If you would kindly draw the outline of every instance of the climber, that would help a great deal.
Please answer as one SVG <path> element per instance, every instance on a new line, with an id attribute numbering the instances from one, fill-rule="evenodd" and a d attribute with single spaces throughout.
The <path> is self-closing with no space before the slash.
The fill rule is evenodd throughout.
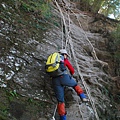
<path id="1" fill-rule="evenodd" d="M 64 67 L 66 68 L 66 66 L 69 70 L 71 75 L 70 75 L 67 73 L 67 69 L 65 69 L 64 70 L 63 74 L 59 76 L 55 77 L 52 78 L 52 81 L 56 97 L 58 102 L 57 107 L 58 113 L 60 116 L 60 120 L 67 120 L 66 115 L 65 107 L 64 98 L 64 88 L 65 86 L 72 87 L 73 87 L 76 92 L 83 102 L 87 102 L 90 100 L 88 100 L 83 92 L 82 88 L 78 85 L 76 81 L 70 76 L 73 75 L 74 73 L 74 69 L 70 62 L 69 63 L 68 56 L 69 56 L 66 50 L 65 49 L 61 49 L 59 52 L 63 57 L 64 63 Z"/>

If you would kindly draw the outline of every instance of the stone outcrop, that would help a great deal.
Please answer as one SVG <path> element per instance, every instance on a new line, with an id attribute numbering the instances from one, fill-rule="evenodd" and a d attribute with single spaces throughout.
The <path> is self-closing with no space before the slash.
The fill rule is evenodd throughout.
<path id="1" fill-rule="evenodd" d="M 35 14 L 26 13 L 22 14 L 12 8 L 10 4 L 6 2 L 7 3 L 3 3 L 6 7 L 2 8 L 2 16 L 7 15 L 8 18 L 4 17 L 0 20 L 0 34 L 1 38 L 0 43 L 0 52 L 1 50 L 0 59 L 0 77 L 1 75 L 0 83 L 1 89 L 0 108 L 3 108 L 0 112 L 1 119 L 10 120 L 35 120 L 44 120 L 51 118 L 57 102 L 54 94 L 52 86 L 51 79 L 45 72 L 45 63 L 48 55 L 53 52 L 58 50 L 63 47 L 65 47 L 70 55 L 70 60 L 75 68 L 75 73 L 74 78 L 83 89 L 85 93 L 93 102 L 98 115 L 101 120 L 105 119 L 109 119 L 116 120 L 120 118 L 119 113 L 119 95 L 120 89 L 119 76 L 114 76 L 114 63 L 112 55 L 108 50 L 109 36 L 112 30 L 114 30 L 116 26 L 116 22 L 112 20 L 99 15 L 97 16 L 78 10 L 80 9 L 75 8 L 75 4 L 70 3 L 68 2 L 60 4 L 61 11 L 57 8 L 55 3 L 51 3 L 54 8 L 52 12 L 55 17 L 52 18 L 52 21 L 45 21 L 42 17 L 41 19 Z M 68 120 L 77 120 L 81 119 L 92 120 L 96 119 L 94 113 L 94 109 L 91 103 L 78 105 L 81 101 L 72 88 L 66 88 L 65 93 L 66 107 Z M 57 120 L 58 118 L 57 112 L 55 116 Z M 78 71 L 77 65 L 80 67 Z M 4 110 L 6 113 L 4 116 Z M 5 105 L 7 107 L 2 107 Z M 9 10 L 9 13 L 6 11 Z M 63 17 L 61 14 L 62 11 Z"/>

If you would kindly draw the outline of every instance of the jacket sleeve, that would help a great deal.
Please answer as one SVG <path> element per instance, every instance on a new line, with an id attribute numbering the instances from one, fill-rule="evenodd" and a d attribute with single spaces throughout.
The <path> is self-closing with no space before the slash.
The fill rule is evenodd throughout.
<path id="1" fill-rule="evenodd" d="M 64 59 L 64 63 L 65 65 L 69 70 L 72 76 L 74 73 L 74 69 L 72 65 L 71 64 L 68 59 Z"/>

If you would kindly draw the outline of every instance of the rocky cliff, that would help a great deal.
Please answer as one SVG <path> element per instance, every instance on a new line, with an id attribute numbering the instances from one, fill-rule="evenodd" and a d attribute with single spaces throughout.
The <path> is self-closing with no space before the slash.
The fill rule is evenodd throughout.
<path id="1" fill-rule="evenodd" d="M 69 58 L 73 65 L 75 69 L 75 75 L 73 76 L 78 83 L 83 89 L 85 93 L 88 97 L 90 101 L 88 104 L 81 103 L 81 100 L 77 96 L 73 89 L 65 87 L 65 93 L 66 107 L 68 120 L 81 120 L 79 119 L 88 120 L 120 120 L 120 81 L 119 83 L 120 78 L 115 72 L 117 63 L 115 63 L 113 58 L 113 54 L 110 50 L 110 45 L 111 41 L 110 36 L 111 33 L 116 27 L 119 22 L 105 17 L 101 15 L 97 14 L 97 15 L 83 11 L 77 8 L 75 3 L 71 3 L 66 0 L 63 2 L 58 2 L 54 1 L 49 3 L 51 7 L 51 12 L 44 17 L 39 9 L 33 9 L 33 11 L 23 2 L 2 1 L 0 5 L 1 6 L 0 25 L 0 52 L 0 87 L 1 85 L 0 92 L 1 97 L 0 100 L 0 120 L 49 120 L 53 115 L 57 101 L 56 101 L 52 87 L 51 80 L 48 75 L 46 75 L 44 67 L 47 58 L 49 54 L 62 48 L 66 48 L 70 56 Z M 59 119 L 56 111 L 54 118 Z M 36 5 L 34 2 L 34 6 Z"/>

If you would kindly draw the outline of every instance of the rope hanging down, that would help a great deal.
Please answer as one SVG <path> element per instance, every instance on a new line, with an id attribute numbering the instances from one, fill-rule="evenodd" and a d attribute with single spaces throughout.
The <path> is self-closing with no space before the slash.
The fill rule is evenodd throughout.
<path id="1" fill-rule="evenodd" d="M 77 69 L 78 73 L 81 79 L 95 114 L 96 119 L 99 120 L 98 114 L 98 115 L 93 101 L 92 101 L 91 95 L 88 89 L 87 84 L 85 83 L 84 79 L 79 67 L 76 56 L 74 51 L 74 46 L 73 45 L 72 39 L 71 36 L 69 36 L 69 43 L 71 47 L 72 55 L 73 55 L 74 60 L 76 64 Z M 93 51 L 95 52 L 94 47 L 92 46 L 93 47 Z M 98 59 L 97 56 L 95 56 L 96 59 Z M 87 39 L 89 41 L 89 43 L 92 43 L 89 41 L 89 39 Z M 68 17 L 70 19 L 70 17 Z M 69 22 L 69 24 L 71 23 Z M 71 31 L 70 28 L 69 29 Z M 70 20 L 69 20 L 70 21 Z M 70 26 L 70 25 L 69 25 Z M 86 36 L 87 37 L 87 36 Z M 95 54 L 96 55 L 96 54 Z"/>
<path id="2" fill-rule="evenodd" d="M 57 6 L 59 10 L 63 20 L 63 24 L 65 28 L 66 38 L 67 38 L 67 34 L 69 36 L 68 32 L 67 27 L 64 16 L 61 9 L 56 0 L 54 0 L 56 5 L 57 5 Z M 66 41 L 65 50 L 67 46 L 67 43 L 69 39 L 68 38 Z M 81 110 L 79 110 L 81 115 L 82 116 L 84 116 L 82 114 Z M 82 120 L 83 120 L 83 117 L 82 118 Z M 69 21 L 69 23 L 70 23 L 70 22 Z"/>
<path id="3" fill-rule="evenodd" d="M 64 42 L 63 44 L 64 37 L 63 30 L 63 25 L 62 18 L 61 18 L 62 30 L 62 48 L 63 50 L 63 46 Z"/>
<path id="4" fill-rule="evenodd" d="M 101 66 L 108 66 L 108 63 L 104 62 L 100 60 L 99 60 L 97 56 L 94 48 L 92 44 L 88 38 L 85 31 L 84 31 L 80 21 L 78 18 L 78 16 L 74 13 L 75 12 L 70 9 L 73 14 L 74 14 L 77 19 L 79 25 L 82 29 L 85 37 L 87 41 L 90 45 L 92 49 L 92 52 L 91 53 L 94 59 L 101 64 L 103 65 Z"/>
<path id="5" fill-rule="evenodd" d="M 76 64 L 77 70 L 79 75 L 81 79 L 87 94 L 93 109 L 97 120 L 99 120 L 99 119 L 95 106 L 93 101 L 92 100 L 89 90 L 87 89 L 87 85 L 84 80 L 82 73 L 80 71 L 79 67 L 76 56 L 75 56 L 73 44 L 71 39 L 69 39 L 69 44 L 70 44 L 73 57 Z"/>
<path id="6" fill-rule="evenodd" d="M 61 20 L 63 20 L 63 24 L 65 27 L 65 32 L 66 34 L 64 35 L 67 35 L 68 31 L 67 32 L 67 27 L 64 16 L 61 9 L 56 0 L 54 0 L 56 5 L 58 8 L 63 19 Z M 68 37 L 66 36 L 65 36 L 66 38 Z"/>
<path id="7" fill-rule="evenodd" d="M 76 66 L 78 71 L 78 73 L 82 81 L 88 96 L 89 99 L 90 99 L 90 102 L 94 111 L 96 119 L 99 120 L 99 118 L 95 106 L 91 98 L 91 96 L 88 89 L 87 89 L 87 86 L 85 82 L 84 79 L 80 71 L 80 69 L 79 69 L 79 65 L 78 65 L 77 59 L 74 52 L 74 47 L 73 47 L 72 38 L 69 35 L 68 33 L 70 33 L 70 31 L 68 32 L 68 30 L 67 30 L 67 25 L 66 25 L 65 19 L 61 9 L 56 0 L 54 0 L 60 12 L 63 19 L 63 22 L 65 27 L 65 30 L 67 34 L 69 39 L 67 39 L 66 43 L 69 41 L 69 43 L 71 47 L 72 54 L 76 64 Z M 97 59 L 97 56 L 95 56 L 95 59 Z M 70 17 L 69 17 L 69 21 L 70 21 Z M 69 26 L 70 26 L 70 22 L 69 22 Z M 67 44 L 66 44 L 67 45 Z M 94 48 L 94 47 L 93 47 Z M 94 50 L 94 49 L 93 49 Z M 96 54 L 95 54 L 96 55 Z"/>
<path id="8" fill-rule="evenodd" d="M 55 120 L 55 115 L 57 108 L 57 104 L 56 104 L 53 115 L 51 120 Z"/>

